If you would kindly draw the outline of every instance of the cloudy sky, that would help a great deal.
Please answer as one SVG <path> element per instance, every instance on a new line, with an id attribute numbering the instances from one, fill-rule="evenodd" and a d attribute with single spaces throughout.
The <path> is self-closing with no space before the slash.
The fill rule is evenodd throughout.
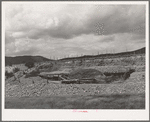
<path id="1" fill-rule="evenodd" d="M 128 50 L 133 50 L 138 49 L 145 46 L 145 9 L 145 5 L 119 5 L 85 4 L 52 4 L 51 2 L 43 3 L 33 2 L 35 3 L 9 3 L 5 4 L 5 50 L 6 56 L 36 55 L 40 55 L 49 58 L 54 58 L 54 56 L 60 58 L 67 56 L 87 55 L 110 52 L 120 52 Z"/>

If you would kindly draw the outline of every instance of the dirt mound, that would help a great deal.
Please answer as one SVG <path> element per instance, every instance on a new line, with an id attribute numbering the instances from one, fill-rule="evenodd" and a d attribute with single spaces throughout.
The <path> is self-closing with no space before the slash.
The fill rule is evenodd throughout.
<path id="1" fill-rule="evenodd" d="M 76 79 L 89 78 L 96 78 L 94 77 L 100 75 L 103 76 L 103 75 L 104 74 L 99 71 L 95 69 L 78 69 L 73 71 L 69 74 L 69 78 L 72 79 Z"/>

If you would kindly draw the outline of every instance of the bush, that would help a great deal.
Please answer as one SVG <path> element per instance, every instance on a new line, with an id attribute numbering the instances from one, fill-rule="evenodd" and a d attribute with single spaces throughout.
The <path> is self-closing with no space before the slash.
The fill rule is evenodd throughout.
<path id="1" fill-rule="evenodd" d="M 130 69 L 130 70 L 126 72 L 123 76 L 123 79 L 126 80 L 129 78 L 131 73 L 135 72 L 135 69 Z"/>
<path id="2" fill-rule="evenodd" d="M 34 70 L 27 74 L 26 73 L 26 78 L 30 77 L 34 77 L 39 75 L 40 71 L 37 69 L 38 70 Z"/>
<path id="3" fill-rule="evenodd" d="M 15 73 L 21 70 L 18 68 L 14 68 L 13 71 Z"/>
<path id="4" fill-rule="evenodd" d="M 28 62 L 24 65 L 29 68 L 30 68 L 34 67 L 34 63 L 32 62 Z"/>
<path id="5" fill-rule="evenodd" d="M 7 79 L 8 78 L 14 76 L 13 72 L 11 72 L 5 71 L 5 75 Z"/>
<path id="6" fill-rule="evenodd" d="M 103 58 L 100 62 L 99 60 L 98 66 L 105 66 L 105 63 Z"/>

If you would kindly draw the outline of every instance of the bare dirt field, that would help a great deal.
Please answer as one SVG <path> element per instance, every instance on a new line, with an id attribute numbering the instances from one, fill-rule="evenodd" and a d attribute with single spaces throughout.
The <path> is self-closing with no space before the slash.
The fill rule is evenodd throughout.
<path id="1" fill-rule="evenodd" d="M 47 84 L 46 80 L 41 79 L 40 77 L 24 78 L 21 79 L 21 83 L 19 84 L 16 82 L 14 85 L 6 84 L 6 88 L 5 90 L 6 92 L 5 107 L 10 109 L 15 109 L 19 108 L 30 109 L 30 108 L 35 109 L 40 109 L 44 108 L 49 109 L 62 109 L 60 108 L 67 109 L 115 109 L 113 108 L 120 109 L 144 109 L 145 107 L 145 72 L 134 72 L 128 80 L 124 81 L 117 81 L 110 84 L 66 84 L 56 83 L 50 82 Z M 35 83 L 31 84 L 32 83 L 32 79 L 34 79 Z"/>
<path id="2" fill-rule="evenodd" d="M 125 80 L 121 79 L 113 80 L 113 82 L 102 82 L 97 84 L 93 83 L 79 84 L 63 84 L 59 81 L 45 79 L 41 77 L 34 72 L 34 74 L 28 73 L 31 75 L 24 75 L 23 72 L 24 69 L 20 68 L 20 71 L 14 74 L 16 75 L 5 80 L 5 108 L 10 109 L 70 109 L 145 109 L 145 56 L 144 56 L 125 57 L 121 58 L 103 59 L 92 59 L 69 61 L 61 61 L 50 63 L 41 63 L 30 69 L 26 70 L 26 72 L 31 72 L 39 67 L 39 72 L 49 72 L 56 71 L 67 72 L 71 73 L 69 78 L 94 78 L 98 76 L 99 79 L 102 75 L 103 77 L 104 72 L 110 72 L 114 73 L 125 72 L 130 68 L 135 69 L 135 72 L 131 73 L 129 78 Z M 18 80 L 14 78 L 19 76 Z"/>

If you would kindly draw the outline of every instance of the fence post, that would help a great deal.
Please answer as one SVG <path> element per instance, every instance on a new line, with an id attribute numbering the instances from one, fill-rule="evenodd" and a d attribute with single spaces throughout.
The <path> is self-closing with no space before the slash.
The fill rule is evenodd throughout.
<path id="1" fill-rule="evenodd" d="M 34 80 L 32 78 L 32 82 L 34 85 Z"/>
<path id="2" fill-rule="evenodd" d="M 47 80 L 47 85 L 49 82 L 48 81 L 48 77 Z"/>

